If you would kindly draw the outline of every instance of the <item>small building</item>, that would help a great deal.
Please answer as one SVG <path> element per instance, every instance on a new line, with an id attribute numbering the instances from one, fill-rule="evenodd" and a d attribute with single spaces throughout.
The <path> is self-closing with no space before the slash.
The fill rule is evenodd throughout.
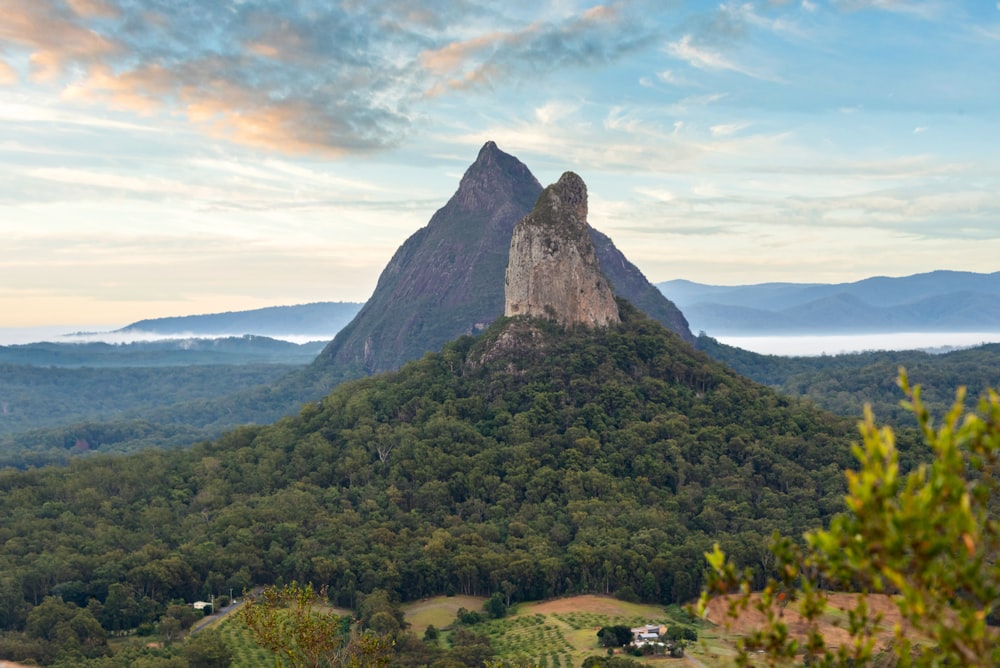
<path id="1" fill-rule="evenodd" d="M 659 624 L 646 624 L 648 625 L 630 628 L 633 636 L 633 645 L 639 647 L 648 644 L 661 642 L 661 637 L 665 636 L 667 629 L 665 625 Z"/>

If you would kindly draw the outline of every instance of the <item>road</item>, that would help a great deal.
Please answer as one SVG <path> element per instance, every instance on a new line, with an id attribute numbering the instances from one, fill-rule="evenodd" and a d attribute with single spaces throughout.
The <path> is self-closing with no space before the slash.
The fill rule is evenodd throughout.
<path id="1" fill-rule="evenodd" d="M 236 600 L 228 606 L 220 609 L 217 613 L 214 613 L 205 617 L 191 627 L 190 633 L 193 634 L 201 630 L 211 624 L 224 618 L 242 606 L 243 600 Z"/>

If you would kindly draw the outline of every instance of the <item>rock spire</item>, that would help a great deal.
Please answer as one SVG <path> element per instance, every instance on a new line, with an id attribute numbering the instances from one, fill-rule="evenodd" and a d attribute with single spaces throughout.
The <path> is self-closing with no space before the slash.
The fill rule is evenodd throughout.
<path id="1" fill-rule="evenodd" d="M 579 324 L 596 327 L 620 322 L 617 303 L 609 281 L 602 273 L 587 221 L 587 189 L 582 179 L 573 172 L 565 172 L 556 183 L 546 188 L 539 197 L 533 210 L 515 226 L 511 242 L 505 282 L 505 316 L 526 315 L 553 319 L 565 326 Z"/>

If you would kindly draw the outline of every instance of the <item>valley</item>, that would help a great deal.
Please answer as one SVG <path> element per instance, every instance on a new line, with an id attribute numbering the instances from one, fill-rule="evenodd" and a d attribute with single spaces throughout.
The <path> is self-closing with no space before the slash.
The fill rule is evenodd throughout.
<path id="1" fill-rule="evenodd" d="M 286 343 L 256 336 L 74 349 L 76 360 L 58 345 L 13 350 L 10 354 L 34 355 L 40 365 L 8 364 L 0 392 L 8 417 L 0 482 L 0 657 L 57 666 L 170 666 L 215 652 L 236 652 L 245 666 L 262 660 L 234 618 L 181 640 L 200 614 L 190 605 L 272 585 L 312 582 L 325 589 L 320 609 L 349 610 L 355 621 L 342 627 L 343 643 L 367 637 L 390 665 L 478 667 L 490 660 L 552 668 L 628 668 L 629 656 L 594 653 L 595 627 L 660 621 L 705 640 L 688 655 L 703 665 L 726 666 L 738 634 L 691 620 L 684 611 L 709 583 L 706 557 L 718 544 L 739 567 L 753 569 L 747 588 L 761 589 L 776 575 L 771 543 L 776 532 L 793 538 L 825 525 L 844 511 L 845 471 L 856 462 L 857 420 L 866 401 L 894 426 L 901 470 L 917 471 L 930 457 L 918 430 L 899 407 L 898 368 L 907 365 L 935 413 L 951 403 L 956 382 L 977 393 L 995 385 L 996 345 L 938 355 L 909 351 L 811 358 L 758 355 L 691 333 L 684 315 L 587 222 L 587 186 L 571 171 L 543 190 L 524 165 L 488 141 L 447 205 L 398 250 L 369 302 L 308 362 L 247 363 L 257 351 L 287 350 Z M 830 620 L 843 620 L 835 598 Z"/>

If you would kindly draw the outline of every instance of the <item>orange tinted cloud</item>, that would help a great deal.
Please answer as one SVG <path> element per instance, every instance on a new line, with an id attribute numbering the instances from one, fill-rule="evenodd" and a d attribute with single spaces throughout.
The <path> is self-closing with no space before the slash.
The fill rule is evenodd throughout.
<path id="1" fill-rule="evenodd" d="M 118 10 L 103 0 L 65 0 L 71 9 L 79 16 L 84 17 L 102 17 L 106 18 L 120 15 Z"/>
<path id="2" fill-rule="evenodd" d="M 145 114 L 152 113 L 165 104 L 166 98 L 177 88 L 173 73 L 158 64 L 151 64 L 137 69 L 116 74 L 109 67 L 101 65 L 92 67 L 83 79 L 68 86 L 63 93 L 63 98 L 69 100 L 82 100 L 90 102 L 106 102 L 115 108 L 135 111 Z"/>
<path id="3" fill-rule="evenodd" d="M 28 51 L 33 78 L 43 81 L 54 80 L 65 74 L 67 67 L 74 62 L 93 62 L 118 50 L 119 44 L 73 21 L 73 16 L 68 15 L 62 5 L 58 5 L 51 0 L 5 0 L 4 17 L 0 24 L 0 41 Z M 81 7 L 93 4 L 92 10 L 103 3 L 81 1 Z"/>
<path id="4" fill-rule="evenodd" d="M 10 65 L 3 61 L 0 61 L 0 85 L 12 85 L 18 83 L 19 78 L 15 70 Z"/>

